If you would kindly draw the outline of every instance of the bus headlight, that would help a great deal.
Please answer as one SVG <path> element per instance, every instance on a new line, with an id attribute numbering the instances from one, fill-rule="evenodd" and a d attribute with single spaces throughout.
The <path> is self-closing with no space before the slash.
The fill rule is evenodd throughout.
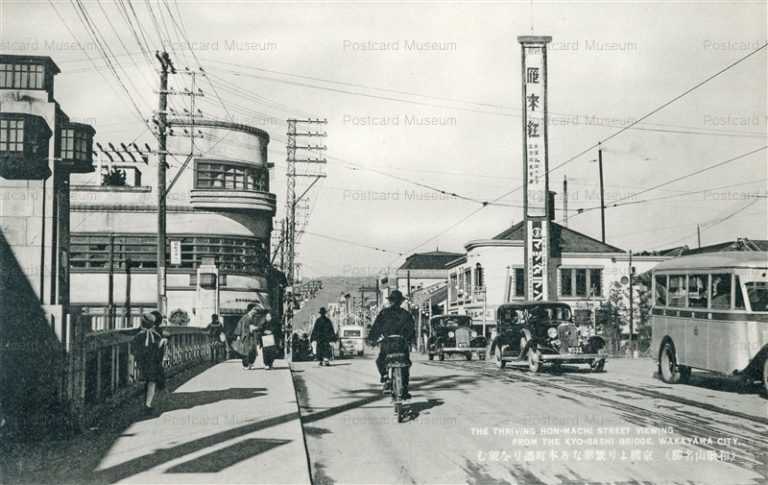
<path id="1" fill-rule="evenodd" d="M 553 327 L 551 327 L 547 330 L 547 334 L 550 339 L 552 339 L 557 338 L 558 334 L 557 328 Z"/>

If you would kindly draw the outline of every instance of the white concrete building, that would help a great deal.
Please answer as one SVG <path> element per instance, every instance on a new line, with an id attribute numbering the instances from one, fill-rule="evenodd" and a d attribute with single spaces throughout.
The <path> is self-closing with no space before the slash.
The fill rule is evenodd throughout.
<path id="1" fill-rule="evenodd" d="M 518 223 L 492 238 L 469 241 L 465 246 L 466 254 L 448 264 L 448 313 L 471 315 L 476 324 L 495 325 L 496 308 L 501 304 L 525 299 L 524 246 L 523 223 Z M 629 256 L 627 252 L 551 221 L 551 246 L 554 253 L 551 260 L 556 273 L 550 299 L 570 303 L 577 320 L 592 319 L 594 309 L 607 298 L 610 286 L 615 282 L 619 282 L 630 273 Z M 645 272 L 670 256 L 633 256 L 632 261 L 636 275 Z"/>
<path id="2" fill-rule="evenodd" d="M 254 127 L 233 123 L 197 119 L 194 124 L 204 137 L 195 141 L 195 154 L 167 196 L 167 313 L 195 326 L 207 326 L 212 313 L 220 314 L 226 326 L 233 326 L 250 302 L 261 301 L 274 306 L 280 301 L 277 291 L 279 277 L 269 263 L 269 247 L 277 196 L 269 191 L 268 133 Z M 156 308 L 157 299 L 156 256 L 157 227 L 156 156 L 150 155 L 147 164 L 137 156 L 137 162 L 115 164 L 114 159 L 129 159 L 129 154 L 114 153 L 112 162 L 102 155 L 97 176 L 83 176 L 72 181 L 72 212 L 71 263 L 72 304 L 80 307 L 84 314 L 93 315 L 95 328 L 135 326 L 142 312 Z M 125 186 L 106 185 L 101 177 L 115 167 L 129 172 Z M 169 151 L 182 154 L 190 150 L 190 137 L 169 138 Z M 181 169 L 182 155 L 179 161 L 169 157 L 168 182 L 172 181 Z M 173 122 L 174 130 L 181 131 L 185 125 L 184 119 Z M 109 316 L 110 303 L 115 316 Z"/>

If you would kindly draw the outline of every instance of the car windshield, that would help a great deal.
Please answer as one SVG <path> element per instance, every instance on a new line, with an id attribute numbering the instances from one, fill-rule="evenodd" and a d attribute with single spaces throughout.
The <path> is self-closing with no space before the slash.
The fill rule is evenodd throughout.
<path id="1" fill-rule="evenodd" d="M 558 320 L 569 321 L 571 318 L 571 312 L 570 308 L 563 306 L 553 306 L 551 307 L 532 307 L 529 311 L 530 318 L 548 321 Z"/>
<path id="2" fill-rule="evenodd" d="M 756 311 L 763 312 L 768 311 L 768 282 L 764 281 L 751 281 L 744 283 L 752 311 Z"/>
<path id="3" fill-rule="evenodd" d="M 437 328 L 444 327 L 453 327 L 464 326 L 469 325 L 470 319 L 466 317 L 456 317 L 454 318 L 442 318 L 433 320 L 432 325 Z"/>
<path id="4" fill-rule="evenodd" d="M 346 337 L 359 337 L 362 335 L 362 331 L 357 329 L 348 329 L 343 331 L 343 336 Z"/>
<path id="5" fill-rule="evenodd" d="M 498 317 L 499 321 L 502 325 L 505 324 L 515 324 L 522 323 L 524 319 L 524 313 L 522 309 L 510 308 L 503 308 L 499 310 Z"/>

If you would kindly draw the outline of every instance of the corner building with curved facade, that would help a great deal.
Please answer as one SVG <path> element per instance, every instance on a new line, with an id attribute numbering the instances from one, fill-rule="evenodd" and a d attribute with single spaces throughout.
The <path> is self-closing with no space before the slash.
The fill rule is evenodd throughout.
<path id="1" fill-rule="evenodd" d="M 279 299 L 279 274 L 272 269 L 269 260 L 272 223 L 276 208 L 276 197 L 270 190 L 270 165 L 267 160 L 268 133 L 250 126 L 228 122 L 197 119 L 192 127 L 189 120 L 172 120 L 174 136 L 168 138 L 168 157 L 167 184 L 178 178 L 167 195 L 167 313 L 172 323 L 206 326 L 214 313 L 222 316 L 226 325 L 234 325 L 249 303 L 258 301 L 274 307 Z M 71 220 L 71 251 L 70 255 L 72 302 L 91 318 L 93 329 L 121 328 L 138 325 L 141 313 L 157 308 L 157 156 L 134 144 L 102 143 L 96 155 L 96 173 L 72 180 Z M 194 153 L 185 170 L 181 169 L 193 141 Z M 111 172 L 121 174 L 108 185 L 103 177 Z"/>

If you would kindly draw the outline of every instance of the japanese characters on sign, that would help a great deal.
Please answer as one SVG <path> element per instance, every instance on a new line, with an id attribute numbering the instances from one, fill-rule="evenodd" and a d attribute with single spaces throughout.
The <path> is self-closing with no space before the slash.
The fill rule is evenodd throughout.
<path id="1" fill-rule="evenodd" d="M 528 282 L 527 289 L 528 300 L 535 301 L 540 301 L 548 299 L 548 290 L 547 286 L 548 270 L 548 224 L 545 220 L 527 220 L 527 262 L 526 262 Z"/>
<path id="2" fill-rule="evenodd" d="M 547 186 L 546 181 L 547 177 L 546 114 L 546 105 L 545 84 L 546 76 L 545 49 L 544 44 L 531 44 L 523 43 L 523 89 L 525 108 L 524 126 L 525 140 L 524 152 L 525 172 L 525 180 L 527 192 L 527 216 L 536 217 L 546 217 Z"/>

